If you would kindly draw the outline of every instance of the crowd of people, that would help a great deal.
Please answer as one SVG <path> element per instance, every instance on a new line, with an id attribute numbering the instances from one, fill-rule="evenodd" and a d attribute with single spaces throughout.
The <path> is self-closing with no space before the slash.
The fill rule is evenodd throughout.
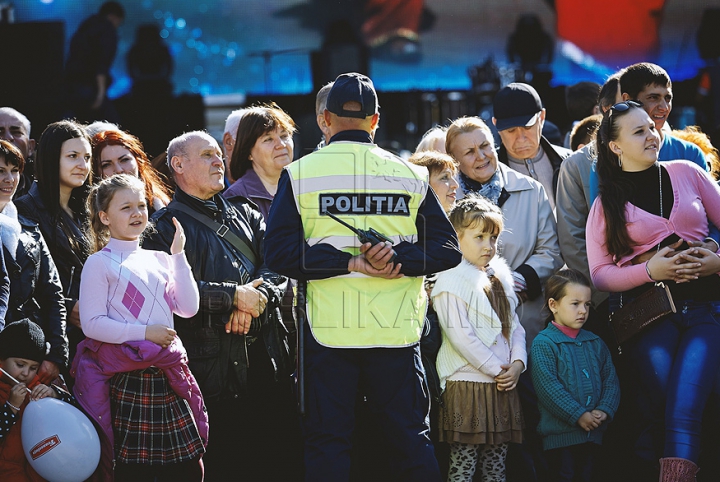
<path id="1" fill-rule="evenodd" d="M 551 144 L 543 135 L 546 112 L 538 92 L 528 84 L 512 82 L 494 96 L 492 128 L 479 117 L 463 117 L 428 132 L 410 159 L 403 159 L 373 143 L 380 119 L 378 97 L 370 78 L 356 73 L 343 74 L 318 92 L 316 107 L 320 143 L 313 153 L 295 161 L 293 119 L 276 104 L 257 105 L 231 112 L 220 143 L 205 131 L 190 131 L 170 141 L 162 170 L 153 167 L 139 138 L 109 123 L 53 122 L 33 141 L 29 119 L 11 107 L 0 107 L 0 367 L 7 373 L 0 378 L 0 480 L 42 480 L 19 448 L 21 417 L 31 401 L 51 396 L 78 406 L 96 423 L 103 454 L 92 480 L 411 481 L 647 481 L 683 482 L 718 477 L 706 421 L 718 416 L 720 317 L 720 158 L 702 131 L 671 131 L 666 121 L 672 107 L 672 83 L 662 67 L 644 62 L 620 70 L 598 90 L 590 112 L 567 137 L 574 150 Z M 645 298 L 661 282 L 675 308 L 619 345 L 609 321 L 616 312 Z M 34 172 L 23 170 L 31 158 Z"/>

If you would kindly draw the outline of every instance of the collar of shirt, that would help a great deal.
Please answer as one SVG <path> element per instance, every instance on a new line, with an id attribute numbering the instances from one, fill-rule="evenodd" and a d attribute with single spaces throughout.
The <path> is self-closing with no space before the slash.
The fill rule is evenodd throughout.
<path id="1" fill-rule="evenodd" d="M 366 131 L 360 130 L 348 130 L 339 132 L 332 137 L 329 142 L 330 144 L 335 142 L 342 141 L 356 142 L 374 144 L 371 134 Z"/>
<path id="2" fill-rule="evenodd" d="M 273 197 L 267 190 L 257 174 L 251 167 L 245 173 L 236 183 L 240 186 L 244 187 L 244 191 L 243 195 L 249 199 L 256 198 L 266 199 L 272 201 Z"/>
<path id="3" fill-rule="evenodd" d="M 562 325 L 559 324 L 552 320 L 552 324 L 559 330 L 564 334 L 573 339 L 576 339 L 580 331 L 580 329 L 575 329 Z"/>
<path id="4" fill-rule="evenodd" d="M 508 153 L 508 159 L 515 162 L 519 164 L 525 164 L 525 161 L 528 160 L 534 163 L 539 161 L 544 155 L 545 153 L 542 147 L 543 146 L 539 146 L 538 151 L 533 157 L 520 159 L 516 158 L 512 156 Z"/>

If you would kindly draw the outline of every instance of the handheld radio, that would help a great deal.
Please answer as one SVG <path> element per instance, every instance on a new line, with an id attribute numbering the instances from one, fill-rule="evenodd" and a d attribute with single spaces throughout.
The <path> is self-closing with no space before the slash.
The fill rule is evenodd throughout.
<path id="1" fill-rule="evenodd" d="M 370 227 L 368 230 L 359 229 L 352 226 L 331 213 L 325 210 L 325 214 L 326 214 L 339 223 L 343 225 L 355 233 L 362 244 L 369 243 L 373 246 L 380 243 L 388 242 L 392 245 L 394 241 L 387 236 Z M 394 262 L 396 256 L 394 253 L 390 262 Z"/>

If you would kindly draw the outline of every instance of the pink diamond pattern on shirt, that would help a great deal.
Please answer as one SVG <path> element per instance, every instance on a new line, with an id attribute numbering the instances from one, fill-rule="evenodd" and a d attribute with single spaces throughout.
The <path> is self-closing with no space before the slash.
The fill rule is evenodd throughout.
<path id="1" fill-rule="evenodd" d="M 145 298 L 141 292 L 134 286 L 132 282 L 128 282 L 126 290 L 122 300 L 122 304 L 129 310 L 132 315 L 136 318 L 138 317 L 140 313 L 145 300 Z"/>

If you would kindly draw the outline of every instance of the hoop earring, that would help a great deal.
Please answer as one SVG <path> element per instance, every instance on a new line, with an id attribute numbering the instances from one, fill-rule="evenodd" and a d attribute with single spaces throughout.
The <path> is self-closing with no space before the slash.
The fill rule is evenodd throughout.
<path id="1" fill-rule="evenodd" d="M 618 167 L 622 168 L 622 153 L 621 153 L 619 154 L 618 155 Z"/>

